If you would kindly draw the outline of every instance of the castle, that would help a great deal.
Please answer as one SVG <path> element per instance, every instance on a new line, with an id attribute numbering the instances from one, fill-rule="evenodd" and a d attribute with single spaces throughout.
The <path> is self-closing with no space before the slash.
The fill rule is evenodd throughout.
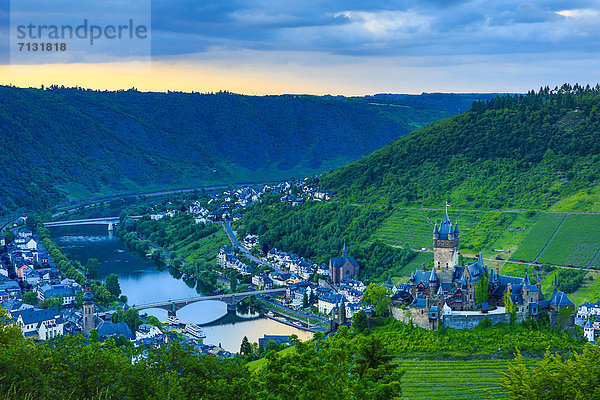
<path id="1" fill-rule="evenodd" d="M 408 307 L 411 321 L 419 326 L 430 329 L 436 329 L 440 323 L 446 326 L 454 326 L 449 322 L 458 320 L 458 315 L 466 328 L 474 325 L 468 319 L 480 321 L 488 317 L 495 322 L 508 322 L 512 313 L 518 321 L 522 321 L 528 318 L 537 318 L 542 313 L 548 313 L 552 325 L 565 327 L 573 325 L 574 305 L 566 294 L 557 290 L 557 281 L 554 282 L 554 291 L 550 300 L 545 300 L 540 284 L 532 285 L 527 275 L 523 278 L 500 275 L 497 270 L 487 268 L 480 253 L 477 261 L 460 266 L 458 249 L 460 237 L 458 224 L 453 225 L 446 210 L 446 215 L 440 224 L 435 224 L 433 232 L 433 246 L 434 260 L 432 269 L 412 272 L 408 287 L 413 300 Z M 488 314 L 491 309 L 496 311 Z"/>

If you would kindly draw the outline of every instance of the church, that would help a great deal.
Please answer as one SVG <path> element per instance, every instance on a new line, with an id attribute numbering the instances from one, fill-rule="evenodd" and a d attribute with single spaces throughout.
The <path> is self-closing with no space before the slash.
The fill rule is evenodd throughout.
<path id="1" fill-rule="evenodd" d="M 343 249 L 341 257 L 331 258 L 329 262 L 329 274 L 332 281 L 336 285 L 340 283 L 343 278 L 356 279 L 358 276 L 360 271 L 359 266 L 356 260 L 348 255 L 346 244 L 344 243 Z"/>
<path id="2" fill-rule="evenodd" d="M 484 313 L 491 309 L 505 307 L 507 313 L 514 313 L 518 322 L 530 318 L 536 318 L 543 312 L 548 312 L 552 326 L 564 326 L 573 324 L 573 311 L 568 321 L 558 321 L 563 316 L 569 313 L 560 310 L 575 309 L 574 305 L 566 294 L 557 290 L 557 281 L 554 282 L 554 292 L 550 300 L 545 300 L 540 284 L 532 285 L 527 275 L 523 278 L 500 275 L 498 270 L 490 269 L 486 266 L 480 253 L 477 260 L 466 265 L 459 265 L 459 248 L 460 232 L 457 224 L 452 224 L 447 212 L 439 226 L 436 222 L 433 231 L 433 246 L 434 260 L 432 269 L 412 272 L 409 281 L 410 293 L 413 300 L 409 307 L 413 322 L 420 326 L 430 329 L 436 329 L 438 324 L 443 322 L 444 315 L 467 311 L 480 311 Z"/>

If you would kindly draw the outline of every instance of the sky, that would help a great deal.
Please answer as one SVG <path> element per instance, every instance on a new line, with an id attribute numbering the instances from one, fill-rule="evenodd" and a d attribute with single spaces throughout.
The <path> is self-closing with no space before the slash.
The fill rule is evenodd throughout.
<path id="1" fill-rule="evenodd" d="M 208 92 L 223 90 L 256 95 L 290 93 L 361 95 L 380 93 L 462 92 L 522 92 L 548 85 L 552 87 L 566 83 L 595 84 L 600 82 L 600 1 L 424 0 L 407 1 L 309 0 L 300 1 L 254 0 L 207 1 L 201 0 L 136 0 L 133 9 L 130 0 L 103 0 L 106 10 L 85 10 L 85 0 L 79 0 L 79 15 L 69 5 L 72 0 L 0 0 L 0 67 L 0 84 L 35 86 L 54 84 L 105 89 L 174 90 Z M 84 17 L 107 24 L 139 14 L 148 16 L 149 41 L 121 41 L 112 51 L 100 44 L 67 52 L 52 59 L 37 58 L 30 66 L 16 56 L 10 21 L 26 21 L 39 11 L 36 18 L 49 18 L 49 3 L 57 20 L 69 14 L 70 21 L 79 21 Z"/>

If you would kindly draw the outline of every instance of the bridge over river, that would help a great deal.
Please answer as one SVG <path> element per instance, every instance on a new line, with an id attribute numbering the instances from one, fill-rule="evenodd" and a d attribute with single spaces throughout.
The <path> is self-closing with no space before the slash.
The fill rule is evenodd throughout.
<path id="1" fill-rule="evenodd" d="M 190 304 L 202 301 L 216 300 L 226 303 L 228 311 L 235 311 L 237 303 L 238 303 L 248 297 L 263 295 L 274 295 L 285 294 L 286 290 L 285 288 L 277 288 L 279 289 L 274 289 L 227 294 L 199 297 L 193 297 L 181 299 L 164 301 L 131 306 L 139 311 L 147 309 L 156 308 L 167 310 L 169 316 L 175 316 L 178 310 Z"/>
<path id="2" fill-rule="evenodd" d="M 79 225 L 107 225 L 109 231 L 113 230 L 115 225 L 117 225 L 121 222 L 119 217 L 102 217 L 100 218 L 83 219 L 73 220 L 57 221 L 47 222 L 43 224 L 46 227 L 78 226 Z M 141 216 L 131 216 L 130 218 L 136 220 L 141 218 Z"/>

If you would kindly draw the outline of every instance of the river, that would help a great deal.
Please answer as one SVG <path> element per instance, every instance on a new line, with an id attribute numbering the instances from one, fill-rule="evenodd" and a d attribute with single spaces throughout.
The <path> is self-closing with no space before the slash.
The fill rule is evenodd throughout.
<path id="1" fill-rule="evenodd" d="M 117 236 L 108 232 L 106 226 L 85 225 L 87 226 L 57 227 L 51 229 L 53 240 L 75 259 L 85 265 L 89 258 L 99 259 L 99 279 L 103 279 L 111 273 L 118 274 L 122 293 L 128 297 L 128 305 L 141 304 L 165 300 L 196 297 L 202 294 L 182 280 L 172 276 L 168 270 L 158 271 L 153 264 L 138 256 L 129 252 Z M 207 336 L 203 343 L 218 344 L 229 351 L 238 353 L 243 336 L 247 336 L 250 342 L 258 342 L 258 338 L 264 335 L 287 335 L 296 334 L 300 339 L 305 340 L 311 337 L 311 333 L 265 318 L 242 320 L 256 315 L 243 315 L 238 313 L 236 321 L 210 326 L 202 327 Z M 183 322 L 192 322 L 202 324 L 214 321 L 225 315 L 227 311 L 225 303 L 217 301 L 202 301 L 187 306 L 178 311 L 178 318 Z M 162 321 L 166 321 L 166 311 L 159 309 L 144 310 Z"/>

